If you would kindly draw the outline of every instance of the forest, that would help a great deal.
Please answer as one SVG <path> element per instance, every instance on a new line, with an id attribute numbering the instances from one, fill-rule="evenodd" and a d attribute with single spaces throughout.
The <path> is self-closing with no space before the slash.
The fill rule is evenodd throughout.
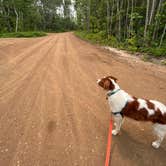
<path id="1" fill-rule="evenodd" d="M 75 5 L 77 13 L 77 23 L 82 31 L 77 34 L 83 37 L 94 41 L 98 41 L 103 44 L 126 49 L 133 51 L 137 51 L 148 52 L 154 55 L 159 56 L 166 56 L 166 4 L 166 0 L 86 0 L 77 0 Z"/>
<path id="2" fill-rule="evenodd" d="M 51 32 L 68 31 L 73 30 L 75 27 L 74 18 L 71 8 L 72 3 L 71 0 L 0 0 L 0 32 L 9 32 L 30 31 L 42 31 Z"/>
<path id="3" fill-rule="evenodd" d="M 0 30 L 1 34 L 7 32 L 17 32 L 34 31 L 57 32 L 70 31 L 77 30 L 76 34 L 82 37 L 102 44 L 129 50 L 134 52 L 136 51 L 147 52 L 153 55 L 159 56 L 166 56 L 166 0 L 0 0 Z"/>

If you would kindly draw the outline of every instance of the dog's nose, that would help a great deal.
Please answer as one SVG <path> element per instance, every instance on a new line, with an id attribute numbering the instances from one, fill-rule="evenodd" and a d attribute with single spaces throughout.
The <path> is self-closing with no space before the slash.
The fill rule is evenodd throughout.
<path id="1" fill-rule="evenodd" d="M 102 80 L 100 79 L 98 79 L 97 82 L 98 83 Z"/>

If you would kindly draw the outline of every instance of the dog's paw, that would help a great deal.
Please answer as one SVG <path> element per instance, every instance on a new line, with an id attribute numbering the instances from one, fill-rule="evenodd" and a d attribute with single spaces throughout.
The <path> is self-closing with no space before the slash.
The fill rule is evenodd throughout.
<path id="1" fill-rule="evenodd" d="M 116 135 L 120 132 L 116 130 L 112 130 L 112 135 Z"/>
<path id="2" fill-rule="evenodd" d="M 152 143 L 152 147 L 156 149 L 158 149 L 160 147 L 160 143 L 159 143 L 155 141 L 153 142 Z"/>

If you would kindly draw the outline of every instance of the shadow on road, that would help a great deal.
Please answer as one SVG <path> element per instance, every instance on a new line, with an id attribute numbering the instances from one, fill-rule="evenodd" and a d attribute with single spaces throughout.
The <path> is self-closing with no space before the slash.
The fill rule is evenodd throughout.
<path id="1" fill-rule="evenodd" d="M 149 144 L 145 144 L 138 140 L 130 136 L 126 130 L 125 132 L 122 128 L 121 134 L 118 136 L 113 137 L 112 154 L 111 156 L 112 166 L 116 165 L 117 161 L 121 160 L 125 161 L 125 159 L 128 166 L 130 165 L 128 164 L 135 166 L 165 166 L 166 164 L 166 152 L 164 148 L 162 148 L 162 146 L 158 149 L 153 149 L 150 141 Z M 127 165 L 125 164 L 125 162 L 123 166 Z"/>

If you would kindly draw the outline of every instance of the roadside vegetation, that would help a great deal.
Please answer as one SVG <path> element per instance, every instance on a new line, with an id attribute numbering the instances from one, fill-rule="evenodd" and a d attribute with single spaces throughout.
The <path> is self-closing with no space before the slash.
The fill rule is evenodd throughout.
<path id="1" fill-rule="evenodd" d="M 48 0 L 50 1 L 44 0 L 0 0 L 0 37 L 36 37 L 45 35 L 47 34 L 42 32 L 61 32 L 70 31 L 76 29 L 76 24 L 74 21 L 75 17 L 74 19 L 73 11 L 74 6 L 71 0 Z"/>
<path id="2" fill-rule="evenodd" d="M 0 33 L 0 38 L 14 38 L 12 37 L 23 38 L 24 37 L 25 38 L 34 37 L 38 37 L 45 36 L 48 34 L 44 32 L 15 32 L 13 33 Z"/>
<path id="3" fill-rule="evenodd" d="M 104 0 L 100 1 L 94 0 L 44 0 L 0 0 L 0 37 L 34 37 L 46 35 L 47 34 L 42 32 L 63 32 L 77 30 L 76 34 L 82 38 L 87 39 L 95 43 L 99 43 L 100 44 L 118 48 L 128 50 L 132 52 L 143 52 L 155 57 L 166 57 L 166 0 Z"/>
<path id="4" fill-rule="evenodd" d="M 146 53 L 152 56 L 157 58 L 164 57 L 166 58 L 166 46 L 158 47 L 154 46 L 152 47 L 138 46 L 134 44 L 129 43 L 128 41 L 120 42 L 119 43 L 115 36 L 111 36 L 107 37 L 107 36 L 104 32 L 94 33 L 89 33 L 86 31 L 77 31 L 76 30 L 75 35 L 81 38 L 82 39 L 87 40 L 93 43 L 98 44 L 105 46 L 108 46 L 121 49 L 123 50 L 127 50 L 131 52 L 132 53 L 139 52 Z M 149 55 L 148 57 L 150 58 Z"/>
<path id="5" fill-rule="evenodd" d="M 93 42 L 101 44 L 128 50 L 134 52 L 144 52 L 156 57 L 166 57 L 166 1 L 162 0 L 107 0 L 96 2 L 96 0 L 90 0 L 86 1 L 82 0 L 76 0 L 77 22 L 80 30 L 75 33 L 82 38 L 87 39 Z"/>

